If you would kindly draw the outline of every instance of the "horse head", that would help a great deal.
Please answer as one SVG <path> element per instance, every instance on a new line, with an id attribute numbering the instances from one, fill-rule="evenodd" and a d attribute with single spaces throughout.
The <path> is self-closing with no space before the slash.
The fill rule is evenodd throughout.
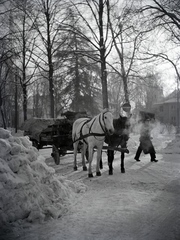
<path id="1" fill-rule="evenodd" d="M 123 135 L 129 135 L 130 122 L 130 118 L 127 118 L 129 117 L 119 115 L 119 118 L 113 120 L 114 127 L 115 129 L 115 133 L 119 135 L 125 134 Z"/>
<path id="2" fill-rule="evenodd" d="M 114 132 L 113 117 L 112 113 L 106 109 L 101 113 L 101 120 L 102 121 L 104 126 L 103 127 L 101 126 L 104 130 L 104 132 L 110 135 L 112 135 Z M 100 123 L 102 124 L 101 122 Z"/>

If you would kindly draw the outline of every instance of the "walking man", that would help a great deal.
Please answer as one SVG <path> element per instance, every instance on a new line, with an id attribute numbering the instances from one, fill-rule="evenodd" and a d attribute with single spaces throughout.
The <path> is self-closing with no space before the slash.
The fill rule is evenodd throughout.
<path id="1" fill-rule="evenodd" d="M 150 131 L 150 119 L 146 119 L 143 124 L 141 130 L 140 137 L 139 142 L 140 140 L 140 144 L 138 148 L 134 159 L 137 161 L 141 161 L 140 160 L 139 158 L 142 152 L 142 151 L 146 154 L 150 154 L 151 159 L 149 160 L 152 162 L 158 162 L 158 160 L 156 158 L 156 153 L 153 145 L 151 140 Z"/>

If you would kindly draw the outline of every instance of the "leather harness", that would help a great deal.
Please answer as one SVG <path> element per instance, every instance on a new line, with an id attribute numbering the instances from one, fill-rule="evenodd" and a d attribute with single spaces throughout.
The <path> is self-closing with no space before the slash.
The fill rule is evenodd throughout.
<path id="1" fill-rule="evenodd" d="M 90 137 L 88 136 L 92 136 L 96 137 L 94 136 L 100 137 L 105 136 L 107 132 L 106 128 L 104 129 L 102 124 L 101 121 L 101 114 L 99 114 L 99 123 L 104 133 L 93 133 L 91 130 L 94 123 L 96 119 L 96 116 L 94 119 L 89 129 L 89 133 L 84 135 L 83 136 L 82 130 L 85 124 L 86 124 L 92 120 L 93 119 L 87 119 L 89 120 L 85 121 L 81 127 L 80 132 L 80 137 L 72 142 L 75 143 L 77 141 L 83 140 L 87 145 L 87 141 L 86 143 L 85 138 Z M 104 118 L 104 114 L 108 112 L 109 111 L 103 113 L 103 117 L 104 127 L 105 125 Z"/>

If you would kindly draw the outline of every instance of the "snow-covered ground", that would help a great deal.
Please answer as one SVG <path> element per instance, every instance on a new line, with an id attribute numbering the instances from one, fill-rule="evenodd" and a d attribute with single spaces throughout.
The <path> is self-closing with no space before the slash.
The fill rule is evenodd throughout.
<path id="1" fill-rule="evenodd" d="M 83 192 L 86 190 L 86 186 L 82 183 L 78 182 L 73 182 L 55 174 L 55 170 L 51 167 L 48 167 L 43 156 L 39 154 L 38 150 L 32 146 L 32 144 L 27 137 L 13 137 L 10 132 L 1 128 L 0 131 L 0 222 L 1 230 L 11 227 L 17 227 L 21 226 L 23 220 L 33 223 L 36 222 L 42 222 L 51 218 L 55 219 L 60 217 L 68 210 L 69 206 L 77 193 Z"/>
<path id="2" fill-rule="evenodd" d="M 142 154 L 140 163 L 134 160 L 134 155 L 139 143 L 139 133 L 138 128 L 131 134 L 128 143 L 129 154 L 126 154 L 125 162 L 126 174 L 120 173 L 119 162 L 120 154 L 116 152 L 114 164 L 114 175 L 108 176 L 107 156 L 105 152 L 103 154 L 104 167 L 102 171 L 102 176 L 91 179 L 87 178 L 87 172 L 83 172 L 80 165 L 77 172 L 73 172 L 73 156 L 70 154 L 62 157 L 60 165 L 56 165 L 51 157 L 51 149 L 45 149 L 38 152 L 32 145 L 27 137 L 13 136 L 8 130 L 0 129 L 0 239 L 13 240 L 77 240 L 93 239 L 104 240 L 110 239 L 125 240 L 151 240 L 180 239 L 179 222 L 180 224 L 180 200 L 179 196 L 180 190 L 180 164 L 180 136 L 176 136 L 174 129 L 168 128 L 157 123 L 152 129 L 153 143 L 157 152 L 158 163 L 151 163 L 149 155 Z M 95 159 L 93 165 L 95 171 Z"/>

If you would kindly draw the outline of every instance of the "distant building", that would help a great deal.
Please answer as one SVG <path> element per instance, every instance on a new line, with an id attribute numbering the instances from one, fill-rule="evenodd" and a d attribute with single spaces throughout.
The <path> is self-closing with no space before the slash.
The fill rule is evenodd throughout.
<path id="1" fill-rule="evenodd" d="M 150 82 L 149 85 L 147 85 L 145 90 L 144 91 L 137 89 L 136 90 L 136 94 L 134 97 L 134 106 L 132 111 L 134 118 L 138 118 L 139 116 L 140 111 L 149 112 L 154 113 L 154 106 L 156 103 L 163 102 L 164 98 L 163 90 L 161 86 L 155 85 L 153 87 L 153 82 Z"/>
<path id="2" fill-rule="evenodd" d="M 153 111 L 155 114 L 157 119 L 166 124 L 171 124 L 175 126 L 180 126 L 180 93 L 179 91 L 177 95 L 177 91 L 175 90 L 170 94 L 162 101 L 153 105 Z"/>

